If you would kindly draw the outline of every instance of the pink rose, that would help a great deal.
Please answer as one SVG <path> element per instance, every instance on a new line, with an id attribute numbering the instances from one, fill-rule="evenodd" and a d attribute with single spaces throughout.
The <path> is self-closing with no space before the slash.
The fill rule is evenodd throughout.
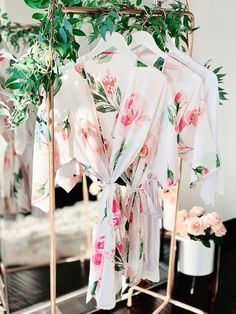
<path id="1" fill-rule="evenodd" d="M 75 68 L 75 71 L 81 74 L 82 73 L 84 68 L 83 65 L 84 64 L 76 64 L 74 68 Z"/>
<path id="2" fill-rule="evenodd" d="M 175 129 L 176 129 L 176 132 L 180 133 L 186 126 L 188 124 L 183 117 L 182 117 L 179 122 Z"/>
<path id="3" fill-rule="evenodd" d="M 96 253 L 92 255 L 92 261 L 96 266 L 97 264 L 97 266 L 101 264 L 102 258 L 102 254 L 98 253 Z"/>
<path id="4" fill-rule="evenodd" d="M 116 78 L 112 77 L 109 71 L 107 71 L 106 76 L 103 78 L 102 83 L 105 90 L 108 95 L 112 95 L 114 92 L 115 87 L 116 83 Z"/>
<path id="5" fill-rule="evenodd" d="M 207 223 L 212 227 L 216 226 L 222 223 L 222 219 L 220 215 L 218 213 L 214 212 L 210 213 L 206 215 L 205 214 L 205 219 L 206 223 Z"/>
<path id="6" fill-rule="evenodd" d="M 205 234 L 204 229 L 204 227 L 200 218 L 196 217 L 186 218 L 185 222 L 187 229 L 187 233 L 196 236 L 203 235 Z"/>
<path id="7" fill-rule="evenodd" d="M 100 252 L 104 250 L 105 242 L 105 236 L 100 236 L 99 238 L 95 243 L 95 250 L 96 252 Z"/>
<path id="8" fill-rule="evenodd" d="M 114 215 L 112 219 L 114 229 L 115 228 L 116 229 L 120 227 L 121 223 L 121 216 L 119 215 Z"/>
<path id="9" fill-rule="evenodd" d="M 119 251 L 121 256 L 123 256 L 124 252 L 123 244 L 121 242 L 117 242 L 117 246 L 116 244 L 118 251 Z"/>
<path id="10" fill-rule="evenodd" d="M 132 124 L 134 121 L 138 119 L 138 110 L 130 109 L 130 111 L 125 114 L 124 113 L 121 117 L 121 122 L 124 126 L 128 126 Z"/>
<path id="11" fill-rule="evenodd" d="M 224 227 L 223 223 L 220 223 L 212 227 L 212 231 L 215 233 L 216 237 L 221 237 L 225 235 L 227 231 L 226 230 L 225 225 Z"/>
<path id="12" fill-rule="evenodd" d="M 200 118 L 203 114 L 204 113 L 203 109 L 195 109 L 191 111 L 188 111 L 186 114 L 186 121 L 189 123 L 191 123 L 196 127 Z"/>
<path id="13" fill-rule="evenodd" d="M 117 200 L 117 199 L 114 198 L 113 201 L 112 211 L 113 213 L 117 213 L 121 211 L 120 210 L 119 204 Z"/>
<path id="14" fill-rule="evenodd" d="M 102 149 L 102 144 L 100 136 L 100 133 L 96 127 L 96 125 L 91 122 L 87 121 L 85 123 L 81 122 L 81 129 L 80 127 L 82 139 L 84 143 L 85 147 L 89 147 L 93 152 L 99 153 Z"/>
<path id="15" fill-rule="evenodd" d="M 186 95 L 182 92 L 178 92 L 175 96 L 175 102 L 179 104 L 184 100 L 185 96 Z"/>
<path id="16" fill-rule="evenodd" d="M 189 212 L 189 216 L 192 217 L 198 217 L 202 216 L 205 212 L 204 208 L 195 206 L 195 207 L 192 208 Z"/>
<path id="17" fill-rule="evenodd" d="M 202 171 L 202 175 L 206 175 L 210 172 L 209 171 L 208 169 L 204 167 Z"/>
<path id="18" fill-rule="evenodd" d="M 143 145 L 143 146 L 140 151 L 139 155 L 142 159 L 143 158 L 147 157 L 149 153 L 149 149 L 147 145 Z"/>
<path id="19" fill-rule="evenodd" d="M 114 229 L 116 229 L 120 227 L 121 223 L 121 216 L 119 215 L 115 215 L 112 217 L 112 221 Z"/>
<path id="20" fill-rule="evenodd" d="M 171 178 L 167 180 L 167 186 L 170 187 L 174 184 L 174 180 Z"/>

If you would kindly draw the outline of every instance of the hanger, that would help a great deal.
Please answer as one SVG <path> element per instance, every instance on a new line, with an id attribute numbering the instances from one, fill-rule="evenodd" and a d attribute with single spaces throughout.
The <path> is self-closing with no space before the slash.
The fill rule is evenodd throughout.
<path id="1" fill-rule="evenodd" d="M 148 32 L 144 31 L 139 31 L 132 34 L 132 40 L 131 47 L 132 45 L 132 50 L 135 50 L 135 47 L 139 46 L 137 45 L 142 45 L 147 48 L 153 52 L 154 52 L 164 59 L 165 61 L 167 57 L 167 54 L 162 51 L 157 45 L 155 41 L 151 35 Z"/>
<path id="2" fill-rule="evenodd" d="M 114 47 L 119 51 L 123 53 L 132 57 L 136 56 L 130 49 L 125 39 L 120 33 L 116 32 L 113 32 L 111 35 L 108 31 L 106 35 L 106 39 L 105 41 L 102 37 L 100 40 L 97 45 L 94 49 L 84 56 L 87 59 L 92 59 L 97 56 L 103 52 L 108 50 L 113 47 Z"/>

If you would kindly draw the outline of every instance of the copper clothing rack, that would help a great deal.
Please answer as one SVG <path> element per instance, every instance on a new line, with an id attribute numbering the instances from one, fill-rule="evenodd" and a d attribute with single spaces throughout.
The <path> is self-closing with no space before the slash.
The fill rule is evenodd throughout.
<path id="1" fill-rule="evenodd" d="M 159 313 L 170 303 L 175 305 L 181 308 L 186 309 L 194 313 L 203 314 L 205 313 L 201 310 L 178 301 L 172 298 L 173 282 L 175 274 L 175 267 L 174 269 L 176 250 L 176 215 L 178 208 L 179 193 L 180 189 L 180 184 L 178 184 L 178 192 L 175 213 L 175 221 L 171 237 L 170 255 L 166 296 L 135 286 L 129 289 L 128 306 L 132 306 L 132 295 L 134 290 L 145 293 L 163 301 L 163 303 L 152 313 L 154 314 Z M 56 250 L 55 227 L 55 194 L 54 168 L 55 170 L 54 161 L 54 143 L 52 139 L 49 146 L 50 158 L 49 162 L 50 190 L 50 258 L 50 282 L 51 290 L 50 288 L 51 302 L 51 314 L 56 314 Z M 72 7 L 67 7 L 63 9 L 63 13 L 73 13 L 89 15 L 98 14 L 106 14 L 113 10 L 109 8 L 83 7 L 74 6 Z M 53 137 L 54 128 L 53 101 L 53 89 L 51 88 L 49 93 L 48 102 L 48 118 L 50 131 Z M 120 14 L 131 15 L 145 15 L 146 11 L 142 9 L 128 8 L 122 8 L 119 12 Z M 174 11 L 173 10 L 160 8 L 158 6 L 154 16 L 165 16 L 166 13 Z M 190 55 L 192 54 L 193 40 L 193 33 L 191 33 L 188 38 Z M 185 15 L 189 16 L 193 28 L 195 23 L 193 14 L 188 11 L 184 11 Z M 52 45 L 50 48 L 50 62 L 52 62 Z M 180 161 L 180 174 L 182 169 L 182 161 Z M 51 5 L 51 9 L 53 7 L 54 0 Z"/>

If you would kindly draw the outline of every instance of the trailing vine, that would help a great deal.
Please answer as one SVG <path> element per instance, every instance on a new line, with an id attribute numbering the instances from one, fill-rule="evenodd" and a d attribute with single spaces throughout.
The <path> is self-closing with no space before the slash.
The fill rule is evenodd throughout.
<path id="1" fill-rule="evenodd" d="M 167 32 L 170 36 L 175 38 L 176 45 L 184 50 L 187 50 L 187 35 L 196 29 L 191 29 L 191 21 L 188 15 L 185 14 L 186 6 L 177 0 L 171 5 L 172 11 L 161 15 L 156 18 L 156 12 L 161 9 L 155 6 L 144 6 L 145 14 L 139 15 L 123 15 L 119 14 L 120 10 L 126 8 L 135 8 L 142 5 L 142 0 L 136 0 L 135 5 L 129 0 L 57 0 L 54 8 L 53 29 L 53 63 L 51 68 L 48 60 L 50 36 L 51 27 L 50 22 L 50 0 L 24 0 L 27 5 L 35 9 L 45 9 L 43 13 L 35 12 L 32 17 L 39 22 L 40 26 L 37 30 L 38 35 L 37 40 L 31 47 L 26 54 L 17 60 L 12 55 L 11 65 L 7 72 L 11 75 L 5 83 L 6 87 L 15 91 L 14 94 L 8 94 L 10 100 L 14 102 L 14 107 L 10 114 L 9 124 L 13 128 L 24 122 L 28 117 L 28 107 L 32 104 L 37 107 L 41 104 L 43 95 L 49 91 L 51 81 L 54 86 L 55 95 L 61 87 L 61 80 L 60 67 L 67 59 L 76 63 L 80 46 L 78 39 L 81 36 L 87 36 L 90 43 L 100 37 L 105 38 L 107 32 L 117 31 L 125 35 L 129 44 L 132 40 L 132 31 L 143 30 L 152 34 L 155 41 L 162 50 L 165 50 L 165 40 Z M 67 6 L 75 6 L 109 8 L 108 12 L 88 16 L 84 14 L 63 13 L 63 9 Z M 92 27 L 92 32 L 86 34 L 80 29 L 84 23 L 88 23 Z"/>

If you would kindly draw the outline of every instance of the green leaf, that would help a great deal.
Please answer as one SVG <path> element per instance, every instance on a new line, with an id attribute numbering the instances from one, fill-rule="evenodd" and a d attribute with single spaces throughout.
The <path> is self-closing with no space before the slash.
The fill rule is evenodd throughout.
<path id="1" fill-rule="evenodd" d="M 118 292 L 117 294 L 116 292 L 116 299 L 117 301 L 121 299 L 122 295 L 122 287 Z"/>
<path id="2" fill-rule="evenodd" d="M 130 45 L 132 41 L 132 34 L 128 34 L 127 39 L 127 44 Z"/>
<path id="3" fill-rule="evenodd" d="M 140 6 L 142 4 L 142 0 L 136 0 L 136 6 Z"/>
<path id="4" fill-rule="evenodd" d="M 114 112 L 116 111 L 116 108 L 113 107 L 109 105 L 110 106 L 106 105 L 108 106 L 99 105 L 101 106 L 97 106 L 96 109 L 98 111 L 103 113 Z"/>
<path id="5" fill-rule="evenodd" d="M 71 34 L 73 33 L 73 29 L 71 24 L 68 19 L 64 18 L 63 21 L 63 23 L 67 31 Z"/>
<path id="6" fill-rule="evenodd" d="M 106 23 L 105 23 L 107 28 L 110 33 L 111 35 L 113 31 L 113 21 L 112 23 L 111 19 L 107 19 Z"/>
<path id="7" fill-rule="evenodd" d="M 78 29 L 73 29 L 73 34 L 77 36 L 86 36 L 86 35 L 82 30 Z"/>
<path id="8" fill-rule="evenodd" d="M 143 63 L 143 62 L 139 60 L 139 61 L 136 62 L 136 66 L 139 67 L 147 67 L 147 65 Z"/>
<path id="9" fill-rule="evenodd" d="M 60 38 L 64 44 L 67 44 L 67 35 L 63 27 L 60 27 L 59 30 L 59 34 Z"/>
<path id="10" fill-rule="evenodd" d="M 16 83 L 11 83 L 7 85 L 7 88 L 14 90 L 20 89 L 22 87 L 23 83 L 19 82 L 14 82 Z"/>
<path id="11" fill-rule="evenodd" d="M 100 32 L 101 36 L 105 41 L 106 39 L 107 26 L 106 25 L 102 25 L 100 29 Z"/>
<path id="12" fill-rule="evenodd" d="M 92 286 L 90 291 L 92 296 L 96 295 L 95 294 L 98 282 L 99 281 L 95 281 L 92 285 Z"/>
<path id="13" fill-rule="evenodd" d="M 164 58 L 160 57 L 159 57 L 154 64 L 155 67 L 161 71 L 163 70 L 163 66 L 165 62 Z"/>
<path id="14" fill-rule="evenodd" d="M 124 268 L 123 264 L 115 264 L 115 271 L 116 271 L 120 272 L 124 270 Z"/>
<path id="15" fill-rule="evenodd" d="M 54 87 L 54 96 L 57 94 L 60 89 L 62 85 L 62 81 L 60 77 L 56 77 L 53 85 Z"/>
<path id="16" fill-rule="evenodd" d="M 219 160 L 219 156 L 220 155 L 216 154 L 216 168 L 219 168 L 221 165 L 220 158 Z"/>
<path id="17" fill-rule="evenodd" d="M 168 111 L 168 117 L 169 121 L 173 126 L 174 124 L 174 115 L 173 114 L 170 106 L 169 105 L 167 109 Z"/>
<path id="18" fill-rule="evenodd" d="M 121 91 L 119 87 L 118 87 L 116 91 L 116 99 L 118 106 L 120 106 L 121 100 Z"/>
<path id="19" fill-rule="evenodd" d="M 51 0 L 24 0 L 26 4 L 30 7 L 34 9 L 44 9 L 48 8 L 51 2 Z"/>
<path id="20" fill-rule="evenodd" d="M 116 19 L 119 17 L 117 13 L 114 11 L 110 11 L 109 16 Z"/>
<path id="21" fill-rule="evenodd" d="M 45 15 L 41 13 L 34 13 L 32 16 L 32 18 L 40 21 L 44 18 Z"/>

